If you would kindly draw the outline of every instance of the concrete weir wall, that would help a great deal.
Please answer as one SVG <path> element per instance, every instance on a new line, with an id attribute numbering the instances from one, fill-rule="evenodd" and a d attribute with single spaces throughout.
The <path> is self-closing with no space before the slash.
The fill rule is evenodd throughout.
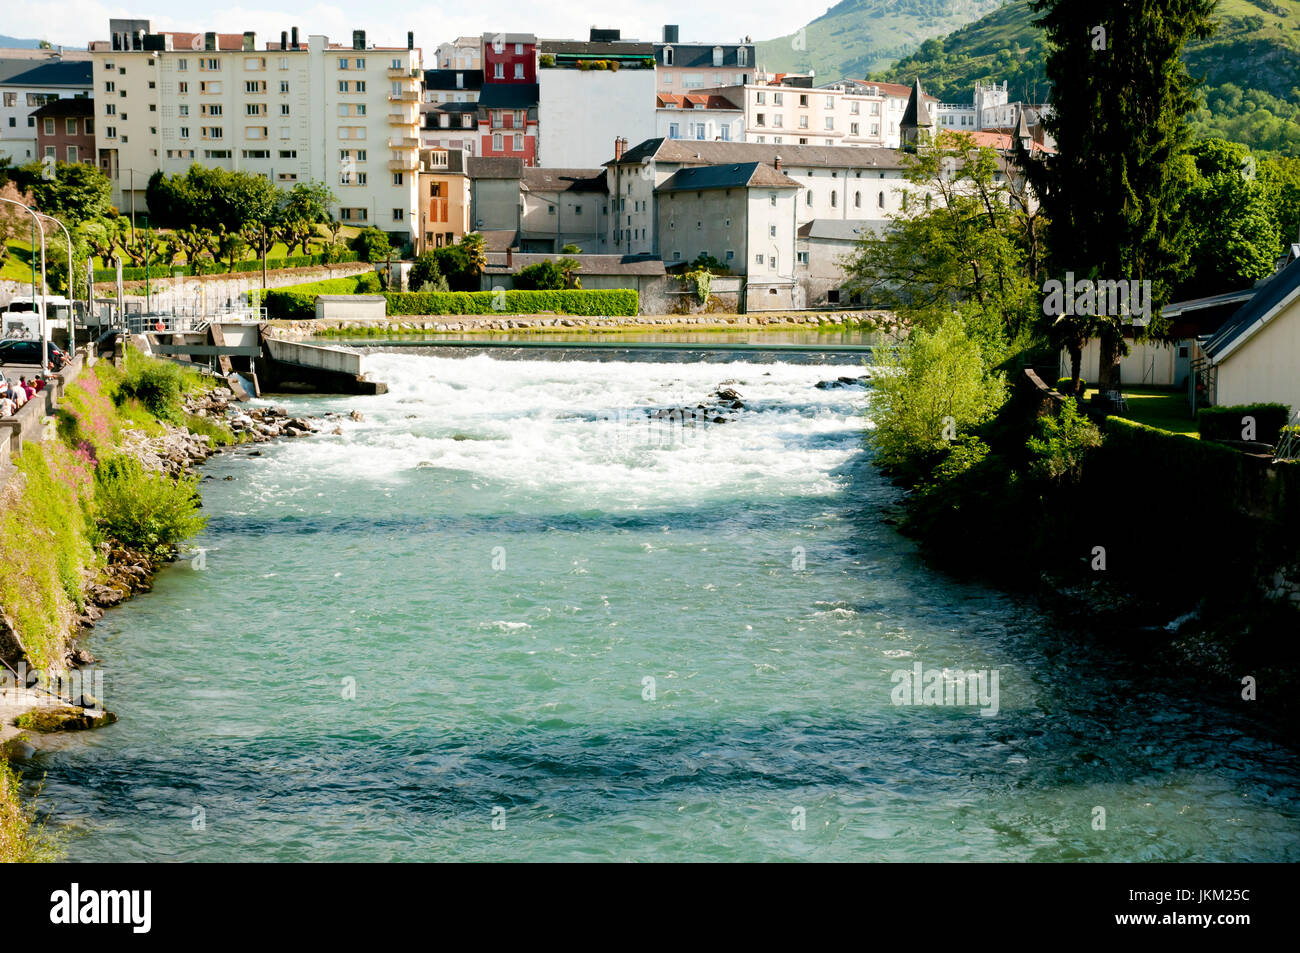
<path id="1" fill-rule="evenodd" d="M 259 362 L 258 374 L 264 390 L 306 388 L 325 393 L 380 394 L 387 392 L 386 384 L 364 380 L 361 355 L 345 349 L 277 339 L 262 333 L 263 358 Z"/>

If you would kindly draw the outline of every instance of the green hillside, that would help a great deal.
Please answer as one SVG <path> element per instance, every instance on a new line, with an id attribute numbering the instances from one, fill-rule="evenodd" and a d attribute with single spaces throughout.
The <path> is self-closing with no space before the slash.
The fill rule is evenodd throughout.
<path id="1" fill-rule="evenodd" d="M 814 68 L 818 79 L 827 82 L 846 77 L 863 78 L 871 71 L 885 68 L 902 56 L 914 51 L 927 38 L 944 35 L 997 7 L 1003 0 L 842 0 L 797 33 L 757 43 L 757 63 L 774 72 L 805 72 Z"/>
<path id="2" fill-rule="evenodd" d="M 1205 79 L 1206 108 L 1197 115 L 1194 125 L 1198 135 L 1214 135 L 1243 142 L 1260 151 L 1300 154 L 1300 0 L 1219 0 L 1219 30 L 1209 40 L 1193 44 L 1186 55 L 1192 74 Z M 905 83 L 920 75 L 926 91 L 946 101 L 968 102 L 976 80 L 1008 82 L 1011 98 L 1043 101 L 1051 97 L 1043 75 L 1044 45 L 1027 0 L 1013 1 L 945 37 L 926 40 L 917 51 L 874 76 L 878 79 Z"/>

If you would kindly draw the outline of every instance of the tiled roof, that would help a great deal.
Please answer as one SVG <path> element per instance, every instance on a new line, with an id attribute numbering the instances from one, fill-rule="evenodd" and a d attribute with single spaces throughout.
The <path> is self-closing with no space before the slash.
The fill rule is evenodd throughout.
<path id="1" fill-rule="evenodd" d="M 172 45 L 174 51 L 191 50 L 201 53 L 205 47 L 205 33 L 164 32 L 164 35 L 172 37 Z M 218 33 L 216 38 L 218 51 L 243 51 L 244 38 L 242 33 Z M 304 50 L 307 45 L 303 44 Z"/>
<path id="2" fill-rule="evenodd" d="M 755 162 L 702 166 L 679 169 L 655 190 L 663 192 L 749 187 L 778 188 L 799 188 L 799 184 L 771 166 Z"/>
<path id="3" fill-rule="evenodd" d="M 869 168 L 892 169 L 902 168 L 902 154 L 899 150 L 873 147 L 768 144 L 656 138 L 647 140 L 629 149 L 620 161 L 624 163 L 641 163 L 646 157 L 665 162 L 702 165 L 749 162 L 772 164 L 779 155 L 785 167 L 847 168 L 854 169 Z"/>
<path id="4" fill-rule="evenodd" d="M 699 108 L 740 111 L 740 107 L 724 96 L 716 94 L 688 94 L 666 93 L 657 93 L 657 105 L 661 108 L 671 108 L 688 109 Z"/>
<path id="5" fill-rule="evenodd" d="M 544 191 L 607 192 L 607 186 L 605 168 L 589 169 L 538 168 L 530 167 L 523 170 L 523 187 L 531 191 Z"/>
<path id="6" fill-rule="evenodd" d="M 522 179 L 523 165 L 522 159 L 514 157 L 468 157 L 466 165 L 467 172 L 470 178 L 477 179 Z"/>
<path id="7" fill-rule="evenodd" d="M 1253 297 L 1245 304 L 1216 332 L 1205 341 L 1201 347 L 1214 363 L 1226 356 L 1252 336 L 1286 306 L 1294 303 L 1300 296 L 1300 259 L 1296 259 L 1258 288 Z"/>

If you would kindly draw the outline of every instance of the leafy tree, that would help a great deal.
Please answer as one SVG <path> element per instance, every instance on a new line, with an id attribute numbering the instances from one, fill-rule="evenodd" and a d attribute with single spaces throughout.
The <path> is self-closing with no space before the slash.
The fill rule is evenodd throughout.
<path id="1" fill-rule="evenodd" d="M 411 287 L 423 291 L 425 285 L 436 285 L 432 290 L 442 290 L 448 284 L 439 267 L 439 257 L 434 250 L 429 250 L 420 254 L 412 265 L 409 275 L 409 282 Z"/>
<path id="2" fill-rule="evenodd" d="M 1268 191 L 1268 202 L 1274 213 L 1274 220 L 1282 243 L 1300 242 L 1300 158 L 1294 156 L 1272 157 L 1258 164 L 1258 179 Z"/>
<path id="3" fill-rule="evenodd" d="M 1152 301 L 1163 301 L 1184 270 L 1187 252 L 1184 222 L 1178 217 L 1180 181 L 1174 161 L 1189 139 L 1187 117 L 1197 106 L 1193 81 L 1180 57 L 1187 43 L 1211 35 L 1214 0 L 1153 0 L 1137 5 L 1121 0 L 1101 0 L 1088 4 L 1059 0 L 1032 0 L 1049 44 L 1045 74 L 1052 84 L 1053 112 L 1043 121 L 1057 143 L 1058 153 L 1026 167 L 1051 225 L 1049 247 L 1052 276 L 1062 281 L 1069 271 L 1078 279 L 1151 281 Z M 1101 346 L 1100 388 L 1118 390 L 1119 362 L 1125 351 L 1123 315 L 1077 316 L 1050 315 L 1057 336 L 1077 340 L 1097 336 Z M 1071 349 L 1072 379 L 1078 379 L 1078 351 Z"/>
<path id="4" fill-rule="evenodd" d="M 522 268 L 514 277 L 513 284 L 516 289 L 523 290 L 561 290 L 567 287 L 567 281 L 564 273 L 555 261 L 546 260 Z"/>
<path id="5" fill-rule="evenodd" d="M 577 277 L 577 273 L 581 268 L 581 263 L 570 257 L 561 257 L 554 262 L 564 278 L 566 288 L 581 289 L 581 280 Z"/>
<path id="6" fill-rule="evenodd" d="M 991 418 L 1005 400 L 1006 386 L 1003 377 L 987 367 L 979 342 L 968 333 L 961 315 L 948 313 L 933 330 L 915 329 L 897 355 L 884 351 L 875 362 L 882 372 L 875 374 L 870 415 L 875 427 L 868 434 L 881 466 L 899 472 L 926 472 L 947 453 L 954 441 L 970 435 L 973 428 Z"/>
<path id="7" fill-rule="evenodd" d="M 155 175 L 150 180 L 146 193 L 152 220 L 159 224 L 174 227 L 201 225 L 214 228 L 223 227 L 229 232 L 239 231 L 251 225 L 265 225 L 272 221 L 277 204 L 279 191 L 267 178 L 251 173 L 204 167 L 195 163 L 183 174 L 171 176 Z"/>
<path id="8" fill-rule="evenodd" d="M 30 190 L 32 197 L 40 211 L 60 219 L 70 229 L 83 222 L 103 216 L 110 204 L 111 184 L 107 176 L 96 167 L 87 163 L 73 163 L 57 162 L 54 167 L 54 178 L 47 178 L 40 173 L 32 179 Z M 44 170 L 39 164 L 33 164 L 37 170 Z"/>
<path id="9" fill-rule="evenodd" d="M 470 277 L 474 280 L 475 286 L 487 263 L 485 242 L 482 235 L 476 231 L 465 235 L 458 244 L 464 253 Z"/>
<path id="10" fill-rule="evenodd" d="M 370 227 L 360 231 L 353 239 L 351 243 L 352 249 L 357 252 L 363 262 L 381 262 L 386 260 L 391 253 L 392 249 L 388 236 L 377 228 Z"/>

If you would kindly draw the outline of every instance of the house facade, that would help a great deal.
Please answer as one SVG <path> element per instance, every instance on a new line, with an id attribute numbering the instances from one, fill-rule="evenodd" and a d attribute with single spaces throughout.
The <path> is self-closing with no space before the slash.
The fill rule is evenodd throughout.
<path id="1" fill-rule="evenodd" d="M 674 139 L 693 139 L 699 141 L 744 141 L 744 112 L 724 96 L 710 93 L 671 93 L 659 92 L 657 96 L 655 137 Z"/>
<path id="2" fill-rule="evenodd" d="M 349 225 L 378 227 L 401 244 L 418 241 L 421 54 L 409 33 L 407 47 L 378 47 L 367 44 L 364 31 L 354 31 L 351 44 L 331 44 L 326 36 L 314 35 L 300 43 L 296 27 L 258 49 L 255 34 L 151 33 L 148 21 L 110 21 L 111 40 L 92 43 L 96 97 L 95 129 L 97 161 L 113 182 L 113 201 L 120 209 L 143 208 L 148 177 L 157 169 L 167 174 L 183 173 L 192 163 L 259 174 L 285 189 L 300 181 L 323 181 L 339 200 L 332 212 Z"/>
<path id="3" fill-rule="evenodd" d="M 696 42 L 680 43 L 678 25 L 664 25 L 661 42 L 655 43 L 653 52 L 657 82 L 656 93 L 687 93 L 703 89 L 727 86 L 743 86 L 753 81 L 756 74 L 754 45 L 747 37 L 739 43 L 723 44 Z"/>
<path id="4" fill-rule="evenodd" d="M 47 104 L 63 98 L 90 98 L 92 94 L 92 72 L 89 54 L 69 54 L 65 57 L 56 55 L 39 60 L 24 56 L 0 57 L 0 158 L 9 158 L 15 166 L 36 161 L 44 154 L 38 143 L 38 124 L 34 112 Z"/>
<path id="5" fill-rule="evenodd" d="M 94 101 L 87 97 L 55 99 L 33 112 L 36 123 L 37 145 L 37 156 L 42 161 L 50 159 L 61 162 L 82 162 L 95 164 Z"/>
<path id="6" fill-rule="evenodd" d="M 418 175 L 419 189 L 419 240 L 415 248 L 419 252 L 457 243 L 470 231 L 471 188 L 466 166 L 466 154 L 460 150 L 454 149 L 431 148 L 421 150 L 421 163 Z"/>
<path id="7" fill-rule="evenodd" d="M 583 254 L 604 254 L 608 241 L 608 189 L 605 171 L 602 167 L 565 169 L 546 168 L 524 168 L 520 186 L 521 220 L 518 242 L 521 252 L 559 254 L 566 245 L 577 245 Z"/>
<path id="8" fill-rule="evenodd" d="M 479 147 L 478 103 L 483 83 L 482 70 L 458 69 L 424 70 L 420 141 L 422 148 L 454 149 L 475 155 Z"/>
<path id="9" fill-rule="evenodd" d="M 471 187 L 471 207 L 470 220 L 472 230 L 480 232 L 507 232 L 516 237 L 521 224 L 522 213 L 521 190 L 524 166 L 520 159 L 507 157 L 466 157 L 465 166 Z M 514 245 L 512 240 L 507 246 Z"/>

